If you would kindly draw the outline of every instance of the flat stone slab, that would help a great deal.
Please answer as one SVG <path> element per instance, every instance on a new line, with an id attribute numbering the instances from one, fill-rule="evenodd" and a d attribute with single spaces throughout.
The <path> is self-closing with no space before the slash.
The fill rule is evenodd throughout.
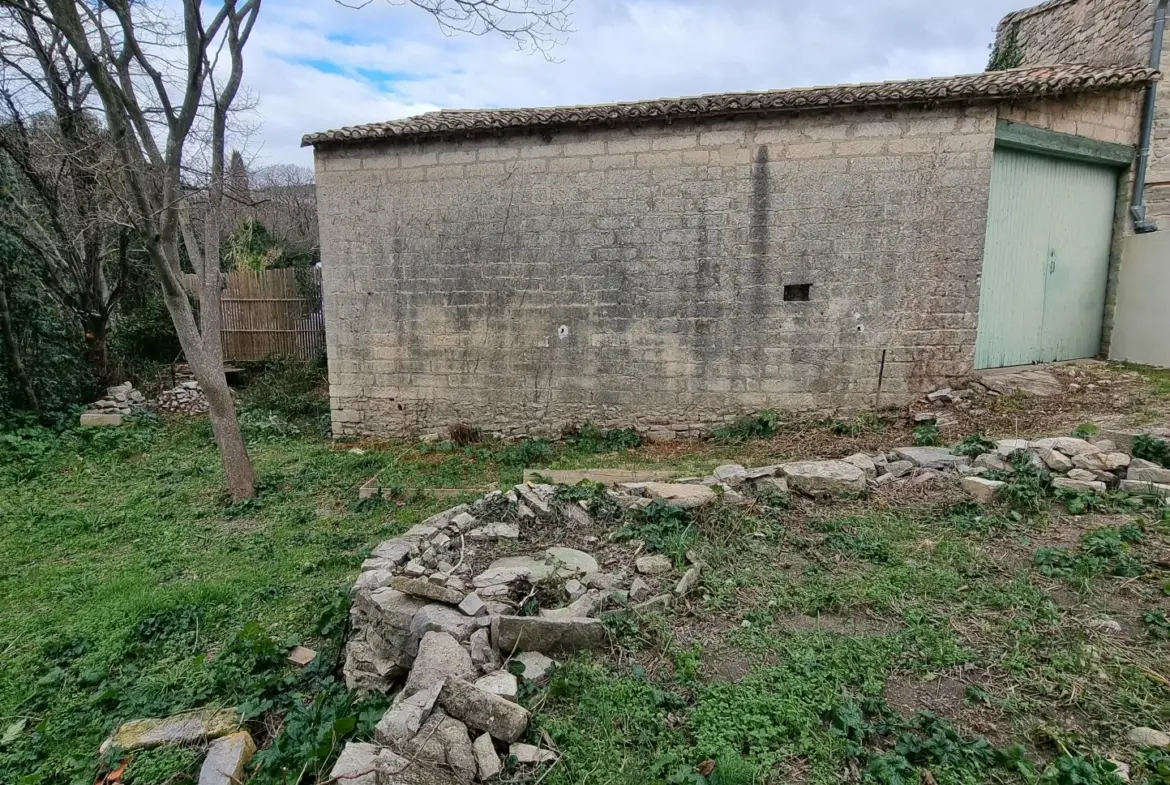
<path id="1" fill-rule="evenodd" d="M 560 573 L 567 571 L 578 575 L 587 576 L 599 572 L 600 568 L 595 558 L 589 554 L 579 550 L 565 547 L 552 547 L 545 551 L 546 558 L 557 566 Z"/>
<path id="2" fill-rule="evenodd" d="M 517 702 L 518 688 L 518 682 L 516 676 L 509 672 L 501 670 L 484 676 L 476 680 L 473 684 L 478 688 L 497 695 L 513 703 Z"/>
<path id="3" fill-rule="evenodd" d="M 922 447 L 913 446 L 897 448 L 892 452 L 900 459 L 908 461 L 921 468 L 934 469 L 944 469 L 968 463 L 969 459 L 964 456 L 953 454 L 949 449 L 940 447 Z"/>
<path id="4" fill-rule="evenodd" d="M 486 782 L 501 773 L 502 767 L 499 756 L 496 752 L 490 734 L 483 733 L 475 741 L 473 747 L 479 777 L 482 782 Z"/>
<path id="5" fill-rule="evenodd" d="M 121 414 L 114 414 L 94 412 L 84 412 L 79 419 L 79 425 L 86 427 L 117 427 L 123 425 L 123 419 Z"/>
<path id="6" fill-rule="evenodd" d="M 430 600 L 450 605 L 459 605 L 464 599 L 463 593 L 430 582 L 421 578 L 411 578 L 403 576 L 396 576 L 390 580 L 390 587 L 405 594 Z"/>
<path id="7" fill-rule="evenodd" d="M 620 487 L 635 494 L 640 494 L 652 499 L 662 501 L 671 506 L 683 509 L 693 509 L 713 502 L 717 499 L 717 495 L 710 487 L 694 484 L 682 484 L 656 482 L 628 483 Z"/>
<path id="8" fill-rule="evenodd" d="M 518 654 L 512 658 L 512 662 L 520 662 L 523 666 L 522 677 L 538 684 L 542 684 L 547 681 L 550 673 L 557 663 L 542 653 L 533 651 L 526 651 Z"/>
<path id="9" fill-rule="evenodd" d="M 1085 493 L 1104 494 L 1107 489 L 1105 483 L 1096 481 L 1085 481 L 1063 477 L 1059 477 L 1052 480 L 1052 488 L 1063 489 L 1080 493 Z"/>
<path id="10" fill-rule="evenodd" d="M 151 718 L 135 720 L 123 724 L 100 746 L 103 753 L 115 746 L 125 750 L 146 749 L 166 745 L 193 745 L 234 733 L 240 728 L 241 718 L 238 711 L 234 708 L 217 710 L 207 709 L 190 712 L 166 718 Z"/>
<path id="11" fill-rule="evenodd" d="M 1016 372 L 989 372 L 978 377 L 978 382 L 988 389 L 1001 395 L 1010 395 L 1020 392 L 1043 397 L 1048 397 L 1063 393 L 1063 386 L 1054 375 L 1046 371 L 1031 370 Z"/>
<path id="12" fill-rule="evenodd" d="M 606 628 L 598 618 L 577 618 L 565 620 L 534 617 L 500 616 L 493 619 L 493 638 L 496 649 L 506 654 L 515 651 L 535 651 L 547 654 L 570 653 L 581 650 L 596 650 L 604 647 L 607 640 Z"/>
<path id="13" fill-rule="evenodd" d="M 409 630 L 414 617 L 418 611 L 430 604 L 427 600 L 411 596 L 391 588 L 387 587 L 370 592 L 368 611 L 378 619 L 383 625 L 402 630 Z M 361 599 L 360 593 L 357 600 Z"/>
<path id="14" fill-rule="evenodd" d="M 1170 485 L 1170 469 L 1155 467 L 1135 467 L 1131 466 L 1127 471 L 1126 480 L 1157 484 Z"/>
<path id="15" fill-rule="evenodd" d="M 198 785 L 237 785 L 245 781 L 244 768 L 257 750 L 249 732 L 242 731 L 218 738 L 210 744 L 199 774 Z"/>

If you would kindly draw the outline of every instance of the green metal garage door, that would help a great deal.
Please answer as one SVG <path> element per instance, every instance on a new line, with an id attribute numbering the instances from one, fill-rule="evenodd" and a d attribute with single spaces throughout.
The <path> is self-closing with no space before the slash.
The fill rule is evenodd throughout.
<path id="1" fill-rule="evenodd" d="M 1099 353 L 1118 178 L 1117 170 L 1107 166 L 998 147 L 994 158 L 980 300 L 976 368 L 991 368 L 1092 357 Z"/>

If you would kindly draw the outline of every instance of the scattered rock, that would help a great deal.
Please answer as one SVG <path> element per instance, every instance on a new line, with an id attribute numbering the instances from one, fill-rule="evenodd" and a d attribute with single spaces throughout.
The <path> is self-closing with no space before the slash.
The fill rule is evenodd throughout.
<path id="1" fill-rule="evenodd" d="M 759 494 L 782 493 L 786 494 L 790 492 L 786 479 L 782 477 L 769 476 L 752 481 L 752 488 Z"/>
<path id="2" fill-rule="evenodd" d="M 377 766 L 379 755 L 378 749 L 372 744 L 353 742 L 348 742 L 330 772 L 330 779 L 346 785 L 379 785 L 378 781 Z"/>
<path id="3" fill-rule="evenodd" d="M 882 476 L 888 476 L 894 479 L 902 478 L 914 469 L 914 465 L 911 461 L 903 460 L 890 462 L 885 465 L 885 472 Z"/>
<path id="4" fill-rule="evenodd" d="M 1031 447 L 1038 450 L 1049 449 L 1054 449 L 1070 457 L 1077 455 L 1092 454 L 1099 452 L 1092 444 L 1082 439 L 1070 437 L 1056 437 L 1052 438 L 1041 439 L 1031 443 Z"/>
<path id="5" fill-rule="evenodd" d="M 989 503 L 993 501 L 1006 483 L 982 478 L 977 476 L 969 476 L 961 479 L 961 486 L 972 498 L 981 503 Z"/>
<path id="6" fill-rule="evenodd" d="M 928 394 L 927 397 L 928 401 L 933 402 L 948 403 L 952 401 L 953 390 L 950 387 L 940 389 Z"/>
<path id="7" fill-rule="evenodd" d="M 473 747 L 479 777 L 481 781 L 486 782 L 499 775 L 503 771 L 499 756 L 496 751 L 490 734 L 484 733 L 475 740 Z"/>
<path id="8" fill-rule="evenodd" d="M 1123 632 L 1122 624 L 1111 618 L 1103 617 L 1088 620 L 1084 625 L 1089 629 L 1103 633 L 1117 635 Z"/>
<path id="9" fill-rule="evenodd" d="M 1150 494 L 1165 499 L 1170 499 L 1170 484 L 1162 484 L 1145 482 L 1126 479 L 1121 481 L 1120 486 L 1121 490 L 1133 493 Z"/>
<path id="10" fill-rule="evenodd" d="M 512 658 L 512 662 L 518 662 L 524 667 L 520 676 L 537 684 L 542 684 L 547 681 L 550 673 L 557 663 L 542 653 L 534 651 L 527 651 L 516 655 Z"/>
<path id="11" fill-rule="evenodd" d="M 478 627 L 477 620 L 466 616 L 456 609 L 445 605 L 431 604 L 423 607 L 415 615 L 411 622 L 409 638 L 417 645 L 427 632 L 445 632 L 459 641 L 466 641 Z"/>
<path id="12" fill-rule="evenodd" d="M 872 458 L 864 453 L 857 453 L 841 459 L 846 463 L 850 464 L 863 471 L 866 477 L 870 479 L 876 478 L 877 474 L 877 467 Z"/>
<path id="13" fill-rule="evenodd" d="M 736 464 L 730 464 L 717 467 L 714 471 L 713 474 L 717 481 L 725 483 L 732 487 L 736 487 L 742 484 L 747 479 L 747 470 L 742 465 Z"/>
<path id="14" fill-rule="evenodd" d="M 715 492 L 709 487 L 702 485 L 662 483 L 658 482 L 622 484 L 622 489 L 643 495 L 651 499 L 661 500 L 668 505 L 684 509 L 692 509 L 712 503 L 718 498 Z"/>
<path id="15" fill-rule="evenodd" d="M 1097 482 L 1097 474 L 1091 471 L 1084 469 L 1077 468 L 1069 470 L 1067 476 L 1069 480 L 1072 480 L 1084 482 Z"/>
<path id="16" fill-rule="evenodd" d="M 392 566 L 397 567 L 405 563 L 409 558 L 413 548 L 412 543 L 402 540 L 395 539 L 383 542 L 372 552 L 372 556 L 380 559 L 384 559 L 391 562 Z"/>
<path id="17" fill-rule="evenodd" d="M 487 614 L 488 610 L 485 604 L 475 592 L 471 592 L 465 596 L 458 606 L 459 610 L 468 616 L 475 617 Z"/>
<path id="18" fill-rule="evenodd" d="M 635 563 L 635 568 L 637 572 L 643 575 L 658 575 L 670 572 L 673 568 L 672 562 L 667 556 L 660 554 L 651 554 L 637 559 Z"/>
<path id="19" fill-rule="evenodd" d="M 290 663 L 299 667 L 305 667 L 315 660 L 317 653 L 315 650 L 302 646 L 295 646 L 290 652 L 287 658 Z"/>
<path id="20" fill-rule="evenodd" d="M 605 627 L 600 620 L 591 618 L 579 618 L 563 620 L 534 617 L 500 616 L 493 620 L 493 637 L 496 649 L 501 652 L 509 652 L 517 650 L 538 651 L 547 654 L 569 653 L 581 650 L 599 650 L 606 644 L 607 636 Z"/>
<path id="21" fill-rule="evenodd" d="M 695 564 L 685 573 L 676 586 L 674 592 L 676 596 L 680 598 L 684 597 L 690 593 L 698 583 L 701 574 L 702 564 Z"/>
<path id="22" fill-rule="evenodd" d="M 1022 451 L 1029 449 L 1029 441 L 1022 439 L 1004 439 L 996 442 L 996 454 L 1001 457 L 1006 459 L 1011 457 L 1015 452 Z"/>
<path id="23" fill-rule="evenodd" d="M 521 738 L 527 729 L 530 715 L 527 710 L 461 679 L 450 679 L 444 687 L 440 696 L 440 703 L 447 713 L 471 727 L 490 734 L 501 741 L 513 742 Z"/>
<path id="24" fill-rule="evenodd" d="M 649 598 L 653 592 L 651 588 L 645 581 L 640 578 L 635 578 L 630 585 L 628 595 L 631 600 L 635 602 L 640 602 Z"/>
<path id="25" fill-rule="evenodd" d="M 1113 472 L 1119 471 L 1128 467 L 1132 460 L 1130 456 L 1124 453 L 1113 451 L 1106 451 L 1101 453 L 1106 471 Z"/>
<path id="26" fill-rule="evenodd" d="M 893 452 L 899 459 L 909 461 L 917 467 L 929 469 L 943 469 L 955 467 L 961 464 L 969 463 L 968 459 L 964 456 L 953 454 L 949 449 L 940 447 L 897 447 Z"/>
<path id="27" fill-rule="evenodd" d="M 494 648 L 491 644 L 489 630 L 484 627 L 475 631 L 471 636 L 469 640 L 470 655 L 473 663 L 482 669 L 493 670 L 498 666 L 499 659 Z"/>
<path id="28" fill-rule="evenodd" d="M 468 533 L 468 538 L 475 541 L 494 540 L 517 540 L 520 535 L 520 529 L 518 524 L 512 523 L 489 523 L 483 527 L 473 530 Z"/>
<path id="29" fill-rule="evenodd" d="M 1135 727 L 1128 731 L 1126 735 L 1127 740 L 1132 744 L 1138 747 L 1145 748 L 1149 747 L 1156 748 L 1170 748 L 1170 734 L 1148 727 Z"/>
<path id="30" fill-rule="evenodd" d="M 203 709 L 163 718 L 151 718 L 135 720 L 124 723 L 100 746 L 102 754 L 114 747 L 126 750 L 147 749 L 165 745 L 188 746 L 204 742 L 234 733 L 240 729 L 241 717 L 236 708 L 218 710 Z"/>
<path id="31" fill-rule="evenodd" d="M 1035 452 L 1049 469 L 1055 472 L 1065 473 L 1073 470 L 1075 464 L 1071 459 L 1055 449 L 1049 448 L 1039 448 Z"/>
<path id="32" fill-rule="evenodd" d="M 530 744 L 522 743 L 512 743 L 509 748 L 509 755 L 515 758 L 520 765 L 529 765 L 555 762 L 559 756 L 554 752 L 540 748 Z"/>
<path id="33" fill-rule="evenodd" d="M 478 770 L 473 746 L 467 726 L 463 723 L 451 717 L 444 717 L 438 728 L 438 734 L 443 746 L 446 764 L 455 774 L 460 783 L 472 783 Z"/>
<path id="34" fill-rule="evenodd" d="M 469 678 L 474 676 L 476 672 L 469 654 L 454 637 L 445 632 L 427 632 L 422 637 L 418 647 L 418 652 L 404 688 L 404 693 L 408 696 L 431 687 L 438 682 L 443 682 L 450 678 Z"/>
<path id="35" fill-rule="evenodd" d="M 1111 759 L 1107 759 L 1115 767 L 1114 774 L 1123 782 L 1128 784 L 1131 780 L 1131 770 L 1129 765 L 1123 762 Z"/>
<path id="36" fill-rule="evenodd" d="M 564 587 L 566 593 L 571 602 L 581 597 L 586 591 L 586 585 L 575 579 L 571 579 L 565 582 Z"/>
<path id="37" fill-rule="evenodd" d="M 518 692 L 518 683 L 515 675 L 506 671 L 499 670 L 480 678 L 474 682 L 474 686 L 503 698 L 511 702 L 516 703 Z"/>
<path id="38" fill-rule="evenodd" d="M 249 732 L 241 731 L 214 740 L 209 746 L 199 774 L 198 785 L 236 785 L 245 781 L 244 768 L 257 750 Z"/>
<path id="39" fill-rule="evenodd" d="M 414 736 L 428 719 L 446 681 L 437 679 L 429 686 L 395 703 L 383 716 L 375 728 L 375 739 L 379 744 L 396 746 L 401 744 Z"/>
<path id="40" fill-rule="evenodd" d="M 781 469 L 791 489 L 809 496 L 838 495 L 844 493 L 860 493 L 866 489 L 866 473 L 855 465 L 838 460 L 793 463 L 782 465 Z"/>
<path id="41" fill-rule="evenodd" d="M 1095 493 L 1102 494 L 1106 492 L 1107 488 L 1103 482 L 1077 480 L 1064 477 L 1059 477 L 1052 480 L 1053 488 L 1064 489 L 1080 493 Z"/>
<path id="42" fill-rule="evenodd" d="M 1157 484 L 1170 485 L 1170 470 L 1144 460 L 1142 464 L 1150 464 L 1141 466 L 1131 465 L 1128 469 L 1126 475 L 1126 480 Z M 1134 459 L 1136 463 L 1139 459 Z"/>
<path id="43" fill-rule="evenodd" d="M 409 630 L 416 613 L 429 604 L 426 600 L 411 596 L 388 587 L 370 592 L 368 601 L 369 607 L 367 611 L 376 614 L 383 624 L 396 629 Z M 354 602 L 359 604 L 363 597 L 360 592 Z"/>
<path id="44" fill-rule="evenodd" d="M 458 605 L 465 599 L 461 593 L 423 579 L 400 576 L 395 576 L 390 583 L 391 588 L 406 594 L 450 605 Z"/>

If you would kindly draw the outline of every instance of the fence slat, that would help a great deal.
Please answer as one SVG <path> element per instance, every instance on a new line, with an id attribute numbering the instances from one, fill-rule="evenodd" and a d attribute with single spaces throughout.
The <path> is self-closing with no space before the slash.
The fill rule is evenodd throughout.
<path id="1" fill-rule="evenodd" d="M 324 323 L 320 305 L 320 271 L 314 268 L 310 275 L 310 292 L 302 293 L 299 289 L 294 269 L 282 268 L 259 271 L 237 271 L 224 275 L 225 287 L 221 293 L 222 340 L 225 361 L 258 361 L 283 356 L 305 361 L 313 359 L 324 350 Z M 197 291 L 198 283 L 196 276 L 187 274 L 184 282 L 190 291 Z"/>

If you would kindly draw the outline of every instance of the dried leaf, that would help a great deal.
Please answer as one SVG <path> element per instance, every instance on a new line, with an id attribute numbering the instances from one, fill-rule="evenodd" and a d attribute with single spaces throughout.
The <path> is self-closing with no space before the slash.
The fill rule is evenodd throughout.
<path id="1" fill-rule="evenodd" d="M 713 773 L 716 767 L 716 762 L 712 759 L 707 759 L 700 763 L 696 768 L 696 772 L 703 777 L 708 777 Z"/>

